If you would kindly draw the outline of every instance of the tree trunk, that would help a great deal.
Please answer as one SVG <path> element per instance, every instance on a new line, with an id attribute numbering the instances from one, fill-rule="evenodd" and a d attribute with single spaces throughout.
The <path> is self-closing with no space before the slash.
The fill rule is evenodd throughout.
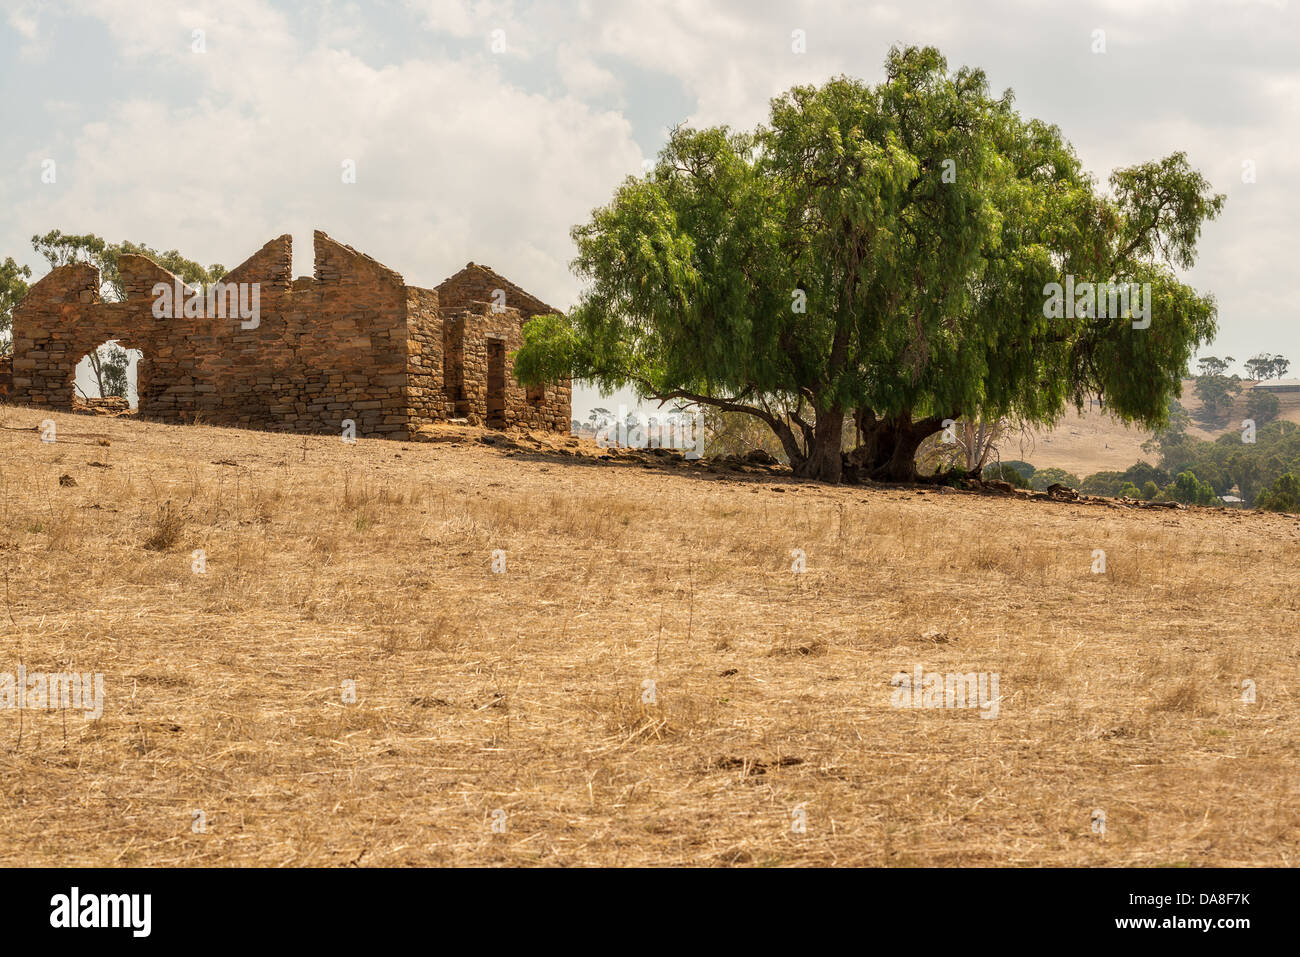
<path id="1" fill-rule="evenodd" d="M 781 442 L 789 463 L 795 474 L 799 474 L 799 469 L 805 465 L 807 458 L 797 436 L 787 421 L 778 418 L 767 423 Z"/>
<path id="2" fill-rule="evenodd" d="M 862 444 L 848 455 L 849 461 L 859 473 L 874 480 L 905 483 L 917 481 L 915 455 L 922 441 L 942 428 L 943 418 L 937 416 L 913 422 L 910 415 L 902 414 L 886 419 L 877 418 L 872 412 L 858 417 L 859 427 L 862 433 Z"/>
<path id="3" fill-rule="evenodd" d="M 914 482 L 917 477 L 915 456 L 920 443 L 935 431 L 935 426 L 927 424 L 930 420 L 922 420 L 922 423 L 914 423 L 900 426 L 896 433 L 892 452 L 888 460 L 874 477 L 882 480 L 901 482 Z"/>
<path id="4" fill-rule="evenodd" d="M 842 408 L 834 407 L 829 410 L 817 413 L 814 425 L 812 442 L 806 456 L 797 465 L 792 458 L 792 465 L 795 475 L 837 485 L 841 480 L 843 463 L 842 442 L 845 414 Z"/>
<path id="5" fill-rule="evenodd" d="M 103 399 L 104 395 L 102 368 L 102 363 L 98 348 L 88 354 L 88 356 L 96 381 L 99 396 Z"/>

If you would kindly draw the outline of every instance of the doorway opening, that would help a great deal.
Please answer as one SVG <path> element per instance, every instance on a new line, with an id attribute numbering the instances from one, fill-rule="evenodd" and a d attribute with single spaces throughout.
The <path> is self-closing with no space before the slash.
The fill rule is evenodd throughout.
<path id="1" fill-rule="evenodd" d="M 505 343 L 504 339 L 490 338 L 487 341 L 487 356 L 488 360 L 486 406 L 486 423 L 489 428 L 506 428 L 505 403 Z"/>
<path id="2" fill-rule="evenodd" d="M 143 357 L 141 350 L 124 348 L 115 340 L 109 340 L 88 353 L 78 362 L 73 379 L 73 406 L 95 410 L 118 411 L 139 410 L 138 380 L 139 365 Z"/>

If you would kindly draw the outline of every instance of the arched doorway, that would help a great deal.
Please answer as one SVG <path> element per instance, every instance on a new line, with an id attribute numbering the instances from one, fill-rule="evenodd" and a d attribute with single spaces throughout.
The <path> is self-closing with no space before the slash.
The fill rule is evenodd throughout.
<path id="1" fill-rule="evenodd" d="M 116 340 L 108 340 L 83 356 L 77 364 L 73 378 L 73 407 L 126 411 L 139 409 L 140 366 L 143 360 L 142 351 L 124 347 Z"/>

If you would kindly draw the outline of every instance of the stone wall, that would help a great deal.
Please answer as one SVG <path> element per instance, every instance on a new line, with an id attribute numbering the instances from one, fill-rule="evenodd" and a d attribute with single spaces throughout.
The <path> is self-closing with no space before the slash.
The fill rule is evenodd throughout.
<path id="1" fill-rule="evenodd" d="M 446 280 L 437 287 L 440 307 L 466 307 L 479 303 L 492 303 L 516 310 L 525 320 L 536 315 L 560 312 L 519 287 L 487 266 L 470 262 L 465 268 Z M 499 289 L 504 295 L 504 302 L 495 294 Z"/>
<path id="2" fill-rule="evenodd" d="M 513 380 L 509 354 L 521 344 L 522 308 L 496 312 L 487 303 L 446 308 L 441 291 L 406 286 L 397 272 L 317 231 L 314 277 L 293 279 L 291 238 L 285 235 L 270 242 L 224 278 L 223 282 L 260 284 L 260 317 L 255 328 L 242 328 L 239 316 L 186 315 L 178 302 L 170 318 L 154 316 L 156 283 L 175 288 L 176 278 L 143 256 L 122 256 L 119 265 L 127 298 L 121 303 L 101 302 L 99 271 L 84 262 L 55 269 L 35 285 L 15 310 L 12 402 L 72 410 L 76 364 L 108 339 L 144 354 L 136 368 L 140 415 L 167 421 L 203 421 L 211 424 L 300 432 L 341 433 L 343 420 L 354 420 L 357 435 L 405 438 L 418 427 L 461 417 L 479 425 L 488 424 L 488 337 L 506 343 L 502 415 L 493 417 L 492 425 L 568 431 L 570 383 L 528 393 Z M 546 312 L 552 309 L 490 271 L 462 270 L 462 281 L 449 288 L 451 296 L 476 294 L 482 280 L 495 283 L 527 308 Z"/>
<path id="3" fill-rule="evenodd" d="M 567 432 L 570 428 L 571 384 L 566 381 L 529 390 L 516 382 L 512 374 L 511 355 L 521 346 L 523 319 L 513 307 L 496 313 L 491 304 L 479 302 L 466 307 L 446 306 L 441 307 L 447 350 L 449 376 L 448 393 L 463 397 L 453 405 L 454 414 L 472 425 L 496 427 L 499 423 L 488 419 L 490 342 L 500 342 L 504 351 L 505 370 L 503 416 L 505 427 Z"/>
<path id="4" fill-rule="evenodd" d="M 439 312 L 439 297 L 436 291 L 413 287 L 406 287 L 406 304 L 408 345 L 407 352 L 407 398 L 411 427 L 433 424 L 451 418 L 451 406 L 444 388 L 444 342 L 442 322 Z"/>
<path id="5" fill-rule="evenodd" d="M 280 236 L 224 278 L 224 282 L 260 283 L 260 316 L 256 328 L 242 328 L 239 317 L 184 316 L 182 305 L 173 304 L 172 317 L 154 315 L 154 283 L 174 286 L 175 277 L 142 256 L 120 257 L 127 300 L 118 304 L 99 301 L 99 271 L 86 263 L 56 269 L 35 285 L 14 313 L 13 401 L 59 409 L 73 408 L 75 366 L 87 353 L 111 339 L 144 355 L 136 375 L 140 415 L 167 421 L 203 421 L 211 424 L 305 432 L 341 432 L 343 419 L 354 419 L 358 434 L 404 436 L 409 426 L 406 399 L 407 350 L 405 289 L 400 276 L 361 254 L 317 232 L 315 278 L 291 279 L 291 237 Z"/>
<path id="6" fill-rule="evenodd" d="M 476 425 L 493 424 L 487 422 L 488 339 L 505 341 L 507 377 L 504 400 L 504 420 L 509 427 L 567 432 L 570 427 L 571 384 L 568 380 L 529 390 L 513 381 L 511 356 L 522 345 L 522 328 L 533 316 L 560 311 L 530 294 L 489 267 L 471 262 L 437 287 L 439 307 L 446 324 L 444 329 L 447 393 L 459 397 L 452 400 L 453 414 Z"/>

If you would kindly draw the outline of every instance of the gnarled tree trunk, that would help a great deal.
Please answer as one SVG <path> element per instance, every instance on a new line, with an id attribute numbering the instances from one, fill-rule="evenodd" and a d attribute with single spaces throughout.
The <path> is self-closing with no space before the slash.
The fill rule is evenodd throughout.
<path id="1" fill-rule="evenodd" d="M 917 478 L 915 458 L 918 447 L 924 439 L 941 429 L 944 419 L 936 416 L 914 421 L 906 414 L 885 418 L 877 418 L 873 412 L 860 410 L 855 416 L 861 443 L 846 457 L 858 474 L 877 481 L 912 482 Z"/>

